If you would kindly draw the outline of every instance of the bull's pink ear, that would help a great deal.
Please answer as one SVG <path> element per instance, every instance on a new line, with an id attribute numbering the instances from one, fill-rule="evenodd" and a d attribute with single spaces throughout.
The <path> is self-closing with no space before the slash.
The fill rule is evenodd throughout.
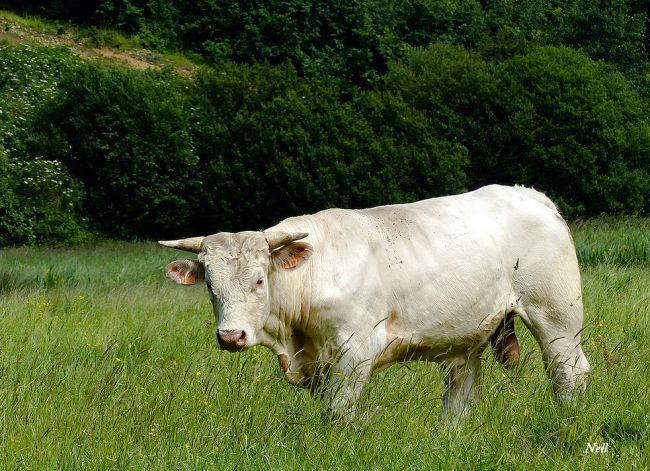
<path id="1" fill-rule="evenodd" d="M 313 250 L 310 244 L 303 242 L 293 242 L 275 250 L 271 254 L 271 268 L 293 269 L 296 268 L 309 259 Z"/>
<path id="2" fill-rule="evenodd" d="M 165 269 L 165 273 L 168 278 L 179 284 L 188 285 L 192 285 L 204 280 L 204 269 L 203 265 L 195 260 L 190 260 L 187 259 L 183 260 L 177 260 L 168 264 Z"/>

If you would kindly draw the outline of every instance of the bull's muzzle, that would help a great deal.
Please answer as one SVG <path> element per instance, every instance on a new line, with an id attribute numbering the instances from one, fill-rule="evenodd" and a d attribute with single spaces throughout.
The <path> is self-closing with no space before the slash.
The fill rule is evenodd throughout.
<path id="1" fill-rule="evenodd" d="M 245 331 L 241 330 L 218 330 L 217 337 L 218 343 L 221 349 L 231 351 L 238 351 L 243 349 L 246 345 L 246 335 Z"/>

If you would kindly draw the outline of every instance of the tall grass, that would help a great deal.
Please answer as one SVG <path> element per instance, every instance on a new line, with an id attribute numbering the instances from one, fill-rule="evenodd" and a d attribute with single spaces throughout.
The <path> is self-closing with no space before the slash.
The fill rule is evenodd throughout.
<path id="1" fill-rule="evenodd" d="M 0 27 L 7 32 L 11 31 L 13 25 L 18 25 L 27 28 L 37 33 L 52 34 L 60 34 L 64 31 L 65 25 L 63 22 L 47 21 L 37 17 L 28 15 L 19 15 L 7 10 L 0 9 Z"/>
<path id="2" fill-rule="evenodd" d="M 394 367 L 374 376 L 365 401 L 364 413 L 350 426 L 337 426 L 321 421 L 322 405 L 283 381 L 274 355 L 258 347 L 237 355 L 221 352 L 214 347 L 214 320 L 204 287 L 178 287 L 163 280 L 162 267 L 180 255 L 148 243 L 108 243 L 93 247 L 0 251 L 0 469 L 112 469 L 116 468 L 199 469 L 221 467 L 227 469 L 551 469 L 642 468 L 650 463 L 650 338 L 650 262 L 642 256 L 648 245 L 649 222 L 607 220 L 576 225 L 573 234 L 582 260 L 586 315 L 584 348 L 593 368 L 584 408 L 568 412 L 554 406 L 537 345 L 521 324 L 517 325 L 523 353 L 522 365 L 515 371 L 505 371 L 486 353 L 481 401 L 470 417 L 456 428 L 438 424 L 442 383 L 436 364 L 416 363 Z M 585 452 L 587 443 L 610 443 L 607 454 Z"/>
<path id="3" fill-rule="evenodd" d="M 647 265 L 650 261 L 650 220 L 644 219 L 603 217 L 577 223 L 573 225 L 574 236 L 578 258 L 582 265 L 612 264 L 620 266 Z"/>

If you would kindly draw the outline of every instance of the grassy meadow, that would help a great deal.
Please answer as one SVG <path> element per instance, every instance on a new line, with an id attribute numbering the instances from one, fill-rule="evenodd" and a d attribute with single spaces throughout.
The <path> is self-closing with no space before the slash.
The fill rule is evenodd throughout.
<path id="1" fill-rule="evenodd" d="M 184 255 L 149 243 L 103 243 L 96 246 L 55 249 L 7 249 L 0 252 L 0 469 L 324 469 L 644 469 L 650 465 L 650 220 L 601 219 L 572 226 L 582 269 L 586 317 L 583 346 L 593 369 L 584 407 L 576 411 L 559 410 L 553 403 L 537 345 L 518 320 L 517 328 L 522 348 L 522 364 L 516 371 L 505 371 L 486 350 L 481 402 L 472 415 L 457 428 L 438 424 L 442 383 L 437 365 L 421 363 L 395 366 L 374 376 L 366 400 L 365 413 L 349 426 L 332 425 L 321 421 L 322 405 L 284 381 L 273 353 L 258 347 L 237 355 L 218 351 L 214 341 L 215 322 L 204 286 L 177 287 L 163 277 L 164 264 Z M 608 453 L 586 453 L 587 444 L 609 443 Z"/>

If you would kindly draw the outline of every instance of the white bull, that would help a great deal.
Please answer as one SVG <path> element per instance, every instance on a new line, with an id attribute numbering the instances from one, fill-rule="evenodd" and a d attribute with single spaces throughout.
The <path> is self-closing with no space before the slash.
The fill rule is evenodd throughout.
<path id="1" fill-rule="evenodd" d="M 580 344 L 583 315 L 579 267 L 569 229 L 548 197 L 532 189 L 493 185 L 465 194 L 360 210 L 330 209 L 311 215 L 289 218 L 263 232 L 224 233 L 160 243 L 165 246 L 198 253 L 198 259 L 174 261 L 167 266 L 167 276 L 181 284 L 193 284 L 205 279 L 218 323 L 217 339 L 221 349 L 236 350 L 262 344 L 275 352 L 288 382 L 321 393 L 334 417 L 350 417 L 371 373 L 399 362 L 417 359 L 433 360 L 444 365 L 445 385 L 442 414 L 457 417 L 466 414 L 474 400 L 480 373 L 481 354 L 491 339 L 497 358 L 507 365 L 517 361 L 519 351 L 513 325 L 513 316 L 519 316 L 538 342 L 558 401 L 583 393 L 590 368 Z"/>

